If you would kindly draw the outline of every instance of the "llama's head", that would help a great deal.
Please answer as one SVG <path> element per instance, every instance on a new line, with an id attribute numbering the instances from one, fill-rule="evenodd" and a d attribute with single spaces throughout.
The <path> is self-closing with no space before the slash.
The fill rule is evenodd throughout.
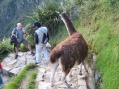
<path id="1" fill-rule="evenodd" d="M 61 21 L 62 19 L 64 23 L 65 22 L 65 18 L 68 16 L 64 13 L 63 13 L 59 14 L 59 15 L 61 19 Z"/>

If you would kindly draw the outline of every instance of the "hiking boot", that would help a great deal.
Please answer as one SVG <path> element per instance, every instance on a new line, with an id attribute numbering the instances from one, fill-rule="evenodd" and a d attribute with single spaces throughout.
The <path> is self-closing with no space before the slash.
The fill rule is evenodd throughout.
<path id="1" fill-rule="evenodd" d="M 16 54 L 15 57 L 16 60 L 18 58 L 18 54 Z"/>
<path id="2" fill-rule="evenodd" d="M 33 56 L 36 54 L 32 51 L 31 54 Z"/>
<path id="3" fill-rule="evenodd" d="M 41 65 L 43 63 L 39 62 L 35 62 L 36 65 Z"/>

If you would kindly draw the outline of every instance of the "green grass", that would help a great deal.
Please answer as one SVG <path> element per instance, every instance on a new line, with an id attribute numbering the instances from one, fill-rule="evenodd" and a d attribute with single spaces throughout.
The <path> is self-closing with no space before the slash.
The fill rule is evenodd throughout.
<path id="1" fill-rule="evenodd" d="M 25 80 L 26 74 L 27 74 L 29 70 L 34 68 L 38 66 L 34 64 L 28 64 L 17 76 L 12 79 L 11 80 L 8 84 L 5 85 L 4 89 L 18 89 L 20 86 L 23 80 L 24 78 Z M 34 77 L 34 74 L 33 75 Z M 33 89 L 33 88 L 32 87 L 32 89 Z"/>
<path id="2" fill-rule="evenodd" d="M 14 45 L 10 45 L 10 40 L 8 39 L 3 40 L 5 41 L 0 42 L 0 60 L 4 60 L 3 59 L 8 53 L 13 52 L 14 47 L 12 46 Z"/>
<path id="3" fill-rule="evenodd" d="M 26 89 L 35 89 L 36 87 L 36 80 L 37 72 L 32 72 L 32 74 L 30 76 L 29 81 L 27 86 L 28 88 Z"/>

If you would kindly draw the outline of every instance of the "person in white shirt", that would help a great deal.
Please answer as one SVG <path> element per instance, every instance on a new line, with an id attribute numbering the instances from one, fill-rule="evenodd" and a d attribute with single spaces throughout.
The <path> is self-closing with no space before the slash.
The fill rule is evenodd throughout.
<path id="1" fill-rule="evenodd" d="M 35 43 L 36 47 L 36 64 L 38 64 L 42 62 L 41 54 L 43 53 L 46 61 L 46 63 L 48 63 L 50 59 L 49 53 L 46 48 L 46 43 L 42 43 L 42 41 L 44 33 L 47 34 L 48 33 L 48 29 L 45 27 L 41 26 L 40 22 L 36 21 L 38 22 L 34 22 L 33 28 L 35 28 L 36 29 L 35 34 L 37 34 L 37 39 L 34 35 L 34 39 L 38 41 L 39 42 Z"/>

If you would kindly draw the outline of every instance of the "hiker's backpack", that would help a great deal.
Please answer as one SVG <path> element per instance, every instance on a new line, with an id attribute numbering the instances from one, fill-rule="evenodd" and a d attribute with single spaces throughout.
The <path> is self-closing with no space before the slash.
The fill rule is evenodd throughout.
<path id="1" fill-rule="evenodd" d="M 42 44 L 46 44 L 49 40 L 49 34 L 47 33 L 48 34 L 43 33 L 43 37 L 41 41 Z M 35 31 L 34 38 L 34 43 L 37 44 L 39 43 L 39 40 L 38 35 Z"/>
<path id="2" fill-rule="evenodd" d="M 47 33 L 48 34 L 43 33 L 43 37 L 41 43 L 46 44 L 49 40 L 49 34 Z"/>
<path id="3" fill-rule="evenodd" d="M 17 43 L 17 38 L 11 34 L 10 39 L 10 44 L 13 45 L 13 44 L 16 45 Z M 17 34 L 17 29 L 15 28 L 14 30 L 14 34 Z"/>

